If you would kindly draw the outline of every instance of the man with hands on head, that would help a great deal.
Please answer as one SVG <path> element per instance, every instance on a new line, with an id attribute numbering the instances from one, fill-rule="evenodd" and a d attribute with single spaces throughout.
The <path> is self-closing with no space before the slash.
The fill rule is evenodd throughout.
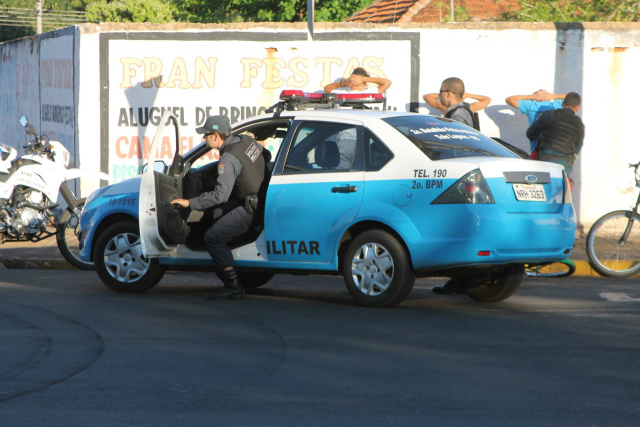
<path id="1" fill-rule="evenodd" d="M 176 199 L 171 202 L 182 207 L 200 210 L 217 207 L 224 204 L 231 209 L 216 220 L 205 234 L 204 239 L 205 245 L 211 257 L 218 276 L 223 281 L 224 287 L 216 289 L 206 295 L 207 299 L 243 299 L 244 289 L 239 281 L 234 265 L 233 255 L 228 245 L 229 241 L 246 233 L 251 226 L 254 212 L 257 207 L 257 194 L 264 179 L 266 165 L 271 155 L 249 135 L 230 135 L 231 126 L 228 116 L 209 116 L 204 125 L 196 129 L 196 133 L 203 134 L 209 148 L 221 150 L 218 165 L 218 178 L 212 191 L 203 193 L 191 199 Z"/>
<path id="2" fill-rule="evenodd" d="M 423 96 L 424 101 L 430 106 L 441 111 L 444 116 L 460 122 L 480 131 L 476 113 L 489 105 L 491 98 L 486 96 L 470 94 L 466 92 L 464 83 L 461 79 L 454 77 L 443 80 L 439 93 L 430 93 Z M 469 103 L 463 101 L 468 98 L 475 99 L 477 102 Z"/>
<path id="3" fill-rule="evenodd" d="M 329 84 L 324 87 L 324 93 L 385 93 L 387 89 L 391 86 L 392 82 L 385 78 L 371 77 L 369 73 L 362 67 L 358 67 L 353 70 L 349 78 L 345 79 L 343 78 L 338 81 Z"/>
<path id="4" fill-rule="evenodd" d="M 509 105 L 519 110 L 521 113 L 526 115 L 528 120 L 529 128 L 543 112 L 549 110 L 556 110 L 562 108 L 562 103 L 566 95 L 564 94 L 556 94 L 550 93 L 544 89 L 540 89 L 532 94 L 526 95 L 513 95 L 506 98 L 505 102 Z M 531 159 L 538 159 L 537 145 L 539 141 L 537 139 L 530 141 Z"/>

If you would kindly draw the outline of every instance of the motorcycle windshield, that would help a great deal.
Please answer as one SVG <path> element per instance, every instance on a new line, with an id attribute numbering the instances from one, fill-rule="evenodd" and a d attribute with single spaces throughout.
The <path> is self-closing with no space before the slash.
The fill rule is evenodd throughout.
<path id="1" fill-rule="evenodd" d="M 0 160 L 4 161 L 7 160 L 7 159 L 11 153 L 12 149 L 8 146 L 4 144 L 0 143 Z"/>
<path id="2" fill-rule="evenodd" d="M 7 145 L 0 143 L 0 162 L 5 162 L 7 163 L 6 167 L 9 167 L 10 162 L 14 160 L 17 156 L 17 151 L 13 148 Z"/>

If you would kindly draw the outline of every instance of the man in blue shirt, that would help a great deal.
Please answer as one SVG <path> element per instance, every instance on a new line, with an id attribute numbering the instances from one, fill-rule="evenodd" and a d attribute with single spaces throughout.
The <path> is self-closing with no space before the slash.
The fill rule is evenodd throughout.
<path id="1" fill-rule="evenodd" d="M 526 115 L 528 120 L 529 128 L 537 118 L 545 111 L 550 110 L 554 110 L 562 108 L 562 102 L 565 98 L 565 94 L 553 94 L 541 89 L 529 95 L 515 95 L 507 97 L 504 101 L 509 105 L 518 109 L 521 113 Z M 532 159 L 537 159 L 537 153 L 536 149 L 539 141 L 536 139 L 530 142 L 531 154 Z"/>

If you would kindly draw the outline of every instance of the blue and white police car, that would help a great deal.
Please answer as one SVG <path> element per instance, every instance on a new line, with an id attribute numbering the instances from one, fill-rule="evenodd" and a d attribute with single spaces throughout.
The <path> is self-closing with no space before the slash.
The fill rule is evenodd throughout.
<path id="1" fill-rule="evenodd" d="M 573 248 L 576 219 L 565 169 L 555 164 L 524 159 L 513 150 L 460 123 L 444 118 L 412 113 L 358 108 L 360 100 L 369 104 L 380 101 L 377 94 L 354 100 L 354 95 L 326 95 L 287 91 L 274 112 L 237 122 L 232 133 L 250 133 L 273 152 L 267 183 L 258 195 L 262 207 L 249 233 L 233 242 L 233 257 L 246 290 L 264 285 L 277 273 L 342 274 L 348 291 L 358 304 L 374 307 L 395 306 L 410 294 L 416 277 L 450 277 L 465 283 L 467 295 L 477 301 L 501 301 L 512 295 L 523 280 L 525 263 L 555 262 L 567 257 Z M 158 284 L 167 268 L 203 268 L 212 264 L 201 238 L 213 221 L 212 212 L 175 209 L 170 202 L 173 198 L 188 198 L 210 189 L 215 180 L 216 163 L 204 142 L 187 153 L 180 153 L 179 124 L 169 116 L 158 128 L 150 153 L 149 165 L 140 177 L 102 188 L 88 196 L 81 219 L 82 258 L 94 262 L 101 281 L 117 292 L 143 292 Z M 324 108 L 346 103 L 353 108 Z M 161 157 L 172 151 L 172 159 Z"/>

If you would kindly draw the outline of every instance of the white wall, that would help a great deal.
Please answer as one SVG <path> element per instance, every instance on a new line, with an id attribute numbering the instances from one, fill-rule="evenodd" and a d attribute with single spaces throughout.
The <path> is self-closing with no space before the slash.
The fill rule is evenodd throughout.
<path id="1" fill-rule="evenodd" d="M 40 36 L 0 45 L 0 122 L 7 130 L 5 144 L 22 134 L 16 118 L 22 113 L 40 121 L 40 104 L 44 104 L 32 74 L 38 71 L 44 57 L 73 58 L 77 125 L 75 131 L 78 166 L 106 171 L 117 181 L 134 175 L 145 161 L 143 145 L 133 146 L 153 136 L 155 126 L 142 126 L 130 121 L 129 109 L 147 111 L 153 107 L 176 108 L 182 115 L 185 148 L 199 141 L 193 129 L 201 124 L 207 114 L 227 113 L 235 122 L 256 109 L 274 104 L 280 90 L 293 87 L 315 92 L 356 65 L 363 65 L 394 81 L 388 93 L 389 108 L 430 113 L 421 95 L 438 90 L 442 79 L 453 76 L 464 79 L 468 92 L 492 97 L 491 105 L 480 114 L 483 134 L 499 137 L 527 150 L 526 118 L 503 102 L 508 95 L 532 93 L 540 87 L 556 93 L 579 92 L 584 100 L 580 113 L 586 126 L 585 145 L 572 174 L 575 181 L 574 198 L 580 221 L 586 228 L 602 214 L 614 208 L 627 208 L 631 200 L 629 186 L 633 187 L 627 164 L 640 159 L 640 149 L 631 128 L 636 118 L 635 101 L 640 94 L 636 80 L 640 73 L 640 24 L 538 24 L 486 23 L 415 25 L 316 24 L 314 42 L 309 42 L 304 24 L 273 24 L 194 25 L 90 24 L 79 26 L 70 49 L 68 40 L 50 40 L 45 56 L 38 52 Z M 22 68 L 32 73 L 21 76 Z M 74 54 L 62 52 L 73 48 Z"/>
<path id="2" fill-rule="evenodd" d="M 40 89 L 39 46 L 39 41 L 28 38 L 0 45 L 0 127 L 2 131 L 0 135 L 0 142 L 18 148 L 22 154 L 22 146 L 26 141 L 25 129 L 20 126 L 19 119 L 24 114 L 40 131 L 40 102 L 39 93 Z"/>

